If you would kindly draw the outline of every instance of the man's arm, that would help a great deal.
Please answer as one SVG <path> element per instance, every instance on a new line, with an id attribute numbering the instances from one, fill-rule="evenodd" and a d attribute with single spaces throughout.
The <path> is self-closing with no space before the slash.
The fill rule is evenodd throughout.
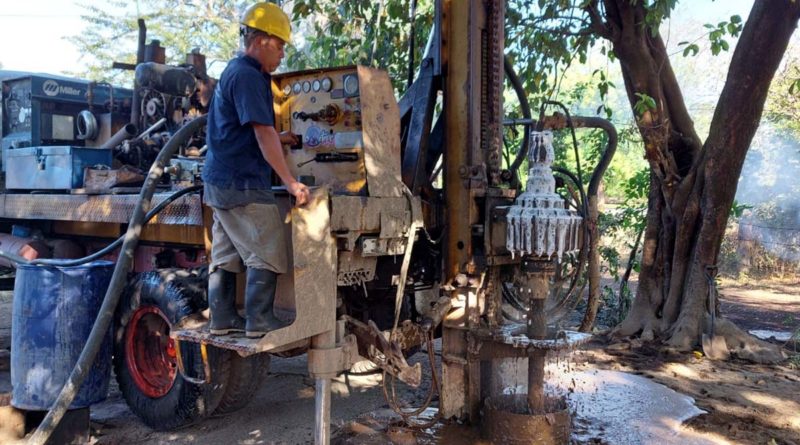
<path id="1" fill-rule="evenodd" d="M 257 140 L 263 156 L 273 169 L 287 188 L 290 194 L 295 196 L 298 206 L 305 204 L 308 200 L 309 196 L 309 192 L 308 188 L 293 177 L 286 162 L 283 151 L 279 135 L 273 126 L 252 123 Z"/>

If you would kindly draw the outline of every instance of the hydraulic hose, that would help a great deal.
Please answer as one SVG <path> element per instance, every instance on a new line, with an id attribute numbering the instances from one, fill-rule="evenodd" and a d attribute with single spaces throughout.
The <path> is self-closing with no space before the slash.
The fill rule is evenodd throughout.
<path id="1" fill-rule="evenodd" d="M 505 73 L 515 92 L 518 98 L 524 119 L 532 119 L 531 108 L 521 81 L 515 71 L 512 63 L 509 57 L 505 55 L 504 60 L 504 67 Z M 522 144 L 514 161 L 509 167 L 512 177 L 512 186 L 517 187 L 519 180 L 518 171 L 523 161 L 527 155 L 529 140 L 529 125 L 525 125 Z"/>
<path id="2" fill-rule="evenodd" d="M 113 319 L 133 258 L 134 249 L 138 243 L 146 211 L 150 206 L 156 185 L 163 174 L 166 163 L 182 144 L 188 140 L 200 127 L 206 123 L 207 117 L 203 115 L 184 125 L 162 148 L 151 167 L 140 192 L 140 197 L 129 223 L 120 254 L 116 263 L 110 283 L 99 312 L 86 343 L 70 376 L 53 405 L 29 441 L 33 445 L 44 445 L 57 426 L 82 385 L 101 346 Z"/>

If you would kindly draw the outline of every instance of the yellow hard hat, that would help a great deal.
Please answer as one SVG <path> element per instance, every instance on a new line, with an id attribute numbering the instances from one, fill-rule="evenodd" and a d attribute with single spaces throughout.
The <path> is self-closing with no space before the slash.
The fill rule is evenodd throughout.
<path id="1" fill-rule="evenodd" d="M 249 7 L 242 16 L 241 24 L 264 32 L 279 38 L 285 42 L 290 44 L 291 34 L 291 27 L 289 18 L 285 12 L 276 4 L 267 2 L 262 2 Z"/>

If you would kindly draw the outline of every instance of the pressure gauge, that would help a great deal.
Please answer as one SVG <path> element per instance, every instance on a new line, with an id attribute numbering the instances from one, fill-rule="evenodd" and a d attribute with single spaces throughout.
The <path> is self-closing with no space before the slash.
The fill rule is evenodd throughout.
<path id="1" fill-rule="evenodd" d="M 302 89 L 304 93 L 309 93 L 311 90 L 311 84 L 308 80 L 304 81 L 302 85 Z"/>
<path id="2" fill-rule="evenodd" d="M 326 77 L 322 79 L 321 83 L 321 87 L 322 91 L 327 92 L 329 92 L 332 88 L 332 80 L 330 77 Z"/>
<path id="3" fill-rule="evenodd" d="M 351 97 L 357 95 L 359 90 L 358 80 L 357 76 L 353 75 L 347 75 L 343 81 L 343 85 L 345 96 Z"/>
<path id="4" fill-rule="evenodd" d="M 292 87 L 292 90 L 294 94 L 299 94 L 301 91 L 301 85 L 299 82 L 295 82 Z"/>
<path id="5" fill-rule="evenodd" d="M 291 85 L 287 84 L 286 84 L 283 89 L 283 92 L 284 96 L 288 96 L 291 94 L 292 90 L 292 89 Z"/>
<path id="6" fill-rule="evenodd" d="M 319 92 L 321 87 L 321 83 L 320 80 L 316 79 L 312 82 L 312 90 L 315 92 Z"/>

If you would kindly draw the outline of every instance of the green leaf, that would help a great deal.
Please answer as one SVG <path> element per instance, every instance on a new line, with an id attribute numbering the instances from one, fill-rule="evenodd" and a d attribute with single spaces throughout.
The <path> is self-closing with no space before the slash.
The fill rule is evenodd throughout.
<path id="1" fill-rule="evenodd" d="M 656 104 L 655 99 L 648 95 L 644 93 L 634 93 L 639 99 L 634 105 L 634 110 L 639 117 L 650 110 L 656 110 Z"/>
<path id="2" fill-rule="evenodd" d="M 699 52 L 699 46 L 696 44 L 691 44 L 686 47 L 683 52 L 683 56 L 686 57 L 690 55 L 692 56 L 696 56 Z"/>

